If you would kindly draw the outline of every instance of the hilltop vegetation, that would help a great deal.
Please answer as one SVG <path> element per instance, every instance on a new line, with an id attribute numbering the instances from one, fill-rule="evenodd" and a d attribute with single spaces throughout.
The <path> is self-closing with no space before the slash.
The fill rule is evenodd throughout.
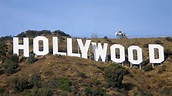
<path id="1" fill-rule="evenodd" d="M 25 32 L 23 32 L 17 35 L 19 37 L 30 37 L 30 42 L 36 36 L 46 36 L 50 41 L 50 52 L 48 55 L 39 57 L 34 54 L 32 47 L 32 41 L 30 44 L 30 54 L 28 58 L 21 56 L 23 55 L 18 56 L 12 53 L 12 36 L 1 37 L 0 40 L 0 90 L 0 95 L 5 96 L 68 96 L 171 96 L 172 94 L 172 48 L 172 44 L 171 37 L 161 38 L 146 38 L 122 39 L 100 38 L 92 38 L 91 40 L 95 42 L 108 43 L 109 46 L 113 44 L 122 44 L 127 52 L 127 48 L 132 45 L 137 45 L 142 48 L 144 60 L 142 64 L 142 70 L 139 70 L 138 66 L 135 66 L 132 68 L 129 67 L 129 63 L 127 60 L 127 53 L 126 56 L 126 60 L 123 67 L 121 64 L 115 64 L 110 61 L 106 62 L 97 62 L 93 60 L 89 59 L 85 59 L 76 57 L 63 56 L 59 55 L 52 55 L 52 36 L 59 36 L 59 51 L 66 52 L 66 38 L 71 36 L 59 30 L 53 32 L 46 30 L 39 31 L 33 30 L 28 30 Z M 148 44 L 160 44 L 164 46 L 165 56 L 165 60 L 162 65 L 156 65 L 154 69 L 149 62 L 148 57 Z M 73 38 L 73 52 L 78 52 L 76 38 Z M 83 42 L 86 38 L 82 38 Z M 90 50 L 88 54 L 92 54 Z"/>
<path id="2" fill-rule="evenodd" d="M 19 37 L 31 37 L 42 36 L 40 35 L 46 36 L 51 35 L 56 36 L 60 35 L 61 36 L 72 37 L 70 35 L 65 33 L 65 32 L 58 30 L 56 30 L 52 32 L 48 30 L 43 30 L 39 31 L 35 30 L 28 30 L 26 31 L 21 33 L 16 36 Z"/>

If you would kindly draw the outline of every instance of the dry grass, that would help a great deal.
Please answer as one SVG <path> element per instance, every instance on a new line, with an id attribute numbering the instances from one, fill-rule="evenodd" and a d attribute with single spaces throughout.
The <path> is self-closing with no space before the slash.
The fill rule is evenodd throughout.
<path id="1" fill-rule="evenodd" d="M 8 86 L 8 83 L 11 78 L 18 76 L 27 78 L 33 74 L 34 72 L 38 72 L 43 80 L 47 81 L 52 78 L 55 77 L 64 77 L 68 78 L 73 81 L 76 85 L 78 90 L 82 91 L 83 90 L 83 86 L 86 85 L 94 80 L 97 80 L 101 82 L 105 82 L 103 75 L 103 73 L 99 67 L 105 67 L 109 65 L 109 63 L 97 62 L 92 60 L 75 57 L 51 55 L 45 55 L 47 56 L 40 57 L 35 63 L 31 64 L 27 64 L 27 61 L 20 63 L 20 68 L 21 70 L 16 73 L 9 76 L 4 75 L 4 74 L 0 75 L 0 86 L 4 86 L 4 87 Z M 142 71 L 144 70 L 140 70 L 137 68 L 138 67 L 130 69 L 127 65 L 123 65 L 130 71 L 130 75 L 125 76 L 123 82 L 126 86 L 131 87 L 127 90 L 127 94 L 130 96 L 138 95 L 137 91 L 143 91 L 145 90 L 151 93 L 156 96 L 161 96 L 160 92 L 159 91 L 163 89 L 161 88 L 167 87 L 172 88 L 172 61 L 169 57 L 163 64 L 161 67 L 161 65 L 157 65 L 154 70 L 146 72 Z M 126 49 L 130 46 L 132 45 L 136 45 L 140 46 L 143 50 L 144 60 L 148 58 L 148 48 L 143 48 L 144 43 L 145 44 L 152 44 L 155 40 L 159 40 L 164 43 L 163 44 L 164 48 L 172 50 L 172 42 L 167 41 L 163 38 L 148 38 L 122 39 L 108 39 L 98 38 L 94 39 L 91 39 L 92 41 L 97 42 L 100 40 L 101 43 L 107 43 L 110 45 L 109 46 L 113 44 L 122 44 Z M 62 37 L 64 38 L 63 42 L 59 45 L 59 49 L 66 51 L 66 37 Z M 76 38 L 74 38 L 73 41 L 73 51 L 77 53 L 77 47 Z M 112 95 L 112 94 L 121 93 L 117 91 L 119 90 L 114 89 L 108 89 L 108 93 Z M 85 74 L 86 78 L 81 76 L 77 74 L 80 73 Z M 52 38 L 48 37 L 50 41 L 50 46 L 52 46 Z M 10 51 L 12 44 L 11 46 L 9 42 L 9 49 Z M 32 50 L 32 48 L 29 49 Z"/>

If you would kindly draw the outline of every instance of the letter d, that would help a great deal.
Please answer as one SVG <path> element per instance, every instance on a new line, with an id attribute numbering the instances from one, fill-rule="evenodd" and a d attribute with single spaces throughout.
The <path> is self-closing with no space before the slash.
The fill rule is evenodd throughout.
<path id="1" fill-rule="evenodd" d="M 150 63 L 160 63 L 164 61 L 164 49 L 161 45 L 157 44 L 149 44 L 149 55 Z M 158 49 L 158 52 L 159 58 L 156 59 L 155 56 L 155 49 Z"/>

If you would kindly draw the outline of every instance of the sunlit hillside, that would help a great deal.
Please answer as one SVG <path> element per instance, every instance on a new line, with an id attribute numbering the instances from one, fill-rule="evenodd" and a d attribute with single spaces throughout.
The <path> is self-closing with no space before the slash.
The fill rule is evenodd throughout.
<path id="1" fill-rule="evenodd" d="M 108 62 L 95 61 L 90 58 L 89 59 L 85 59 L 77 57 L 57 55 L 52 55 L 52 37 L 55 36 L 59 38 L 59 51 L 63 52 L 67 52 L 67 38 L 72 38 L 73 52 L 77 53 L 79 52 L 76 37 L 71 37 L 70 35 L 58 30 L 54 32 L 46 31 L 31 31 L 31 30 L 19 34 L 17 37 L 20 37 L 20 41 L 22 44 L 22 37 L 29 37 L 29 45 L 30 53 L 29 57 L 23 57 L 22 51 L 19 56 L 13 55 L 12 46 L 12 37 L 8 36 L 0 38 L 0 96 L 172 96 L 172 37 L 156 38 L 137 38 L 127 39 L 104 38 L 80 38 L 84 43 L 86 39 L 87 40 L 91 40 L 91 42 L 102 43 L 108 43 L 108 50 L 109 50 L 110 46 L 114 44 L 120 44 L 124 46 L 126 51 L 126 60 L 123 67 L 121 64 L 116 64 L 109 60 Z M 148 44 L 161 44 L 164 48 L 165 61 L 161 64 L 156 64 L 154 69 L 149 62 Z M 140 70 L 138 66 L 134 66 L 130 69 L 129 63 L 127 59 L 127 48 L 132 45 L 136 45 L 142 48 L 143 54 L 143 58 L 142 69 Z M 33 38 L 36 36 L 44 36 L 48 38 L 49 42 L 49 54 L 45 56 L 36 56 L 33 52 Z M 93 54 L 91 46 L 90 44 L 90 49 L 88 53 L 89 56 Z M 110 52 L 108 51 L 107 53 L 109 56 Z M 40 42 L 40 49 L 42 45 Z"/>

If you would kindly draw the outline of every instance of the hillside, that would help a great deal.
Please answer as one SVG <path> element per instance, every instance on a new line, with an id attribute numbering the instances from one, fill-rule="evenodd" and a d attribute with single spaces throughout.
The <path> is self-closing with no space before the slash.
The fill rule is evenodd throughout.
<path id="1" fill-rule="evenodd" d="M 124 62 L 124 67 L 119 64 L 112 64 L 112 61 L 106 62 L 98 62 L 93 60 L 67 56 L 56 55 L 52 55 L 52 37 L 55 34 L 51 34 L 46 31 L 47 33 L 42 33 L 37 35 L 43 35 L 49 38 L 50 46 L 50 54 L 44 56 L 38 57 L 33 55 L 33 57 L 26 58 L 22 56 L 18 56 L 12 55 L 12 38 L 9 37 L 5 39 L 1 37 L 0 56 L 1 63 L 0 70 L 0 94 L 3 96 L 171 96 L 172 94 L 172 48 L 172 43 L 170 37 L 166 38 L 143 38 L 123 39 L 101 38 L 80 38 L 84 41 L 89 39 L 95 42 L 108 43 L 110 47 L 110 45 L 115 44 L 119 44 L 123 45 L 126 49 L 132 45 L 137 45 L 142 48 L 144 57 L 144 63 L 141 71 L 136 65 L 132 68 L 129 67 L 129 62 Z M 164 47 L 165 55 L 165 60 L 162 65 L 156 65 L 154 69 L 150 66 L 149 62 L 147 62 L 148 58 L 148 48 L 147 44 L 160 44 Z M 66 39 L 71 35 L 65 35 L 65 37 L 63 32 L 63 35 L 55 35 L 60 38 L 59 45 L 59 50 L 65 53 L 66 49 Z M 73 52 L 78 52 L 76 38 L 73 38 Z M 21 38 L 23 36 L 30 37 L 30 41 L 36 36 L 29 35 L 29 36 L 22 32 Z M 32 52 L 32 44 L 30 43 L 30 52 Z M 91 51 L 88 52 L 91 54 Z"/>

